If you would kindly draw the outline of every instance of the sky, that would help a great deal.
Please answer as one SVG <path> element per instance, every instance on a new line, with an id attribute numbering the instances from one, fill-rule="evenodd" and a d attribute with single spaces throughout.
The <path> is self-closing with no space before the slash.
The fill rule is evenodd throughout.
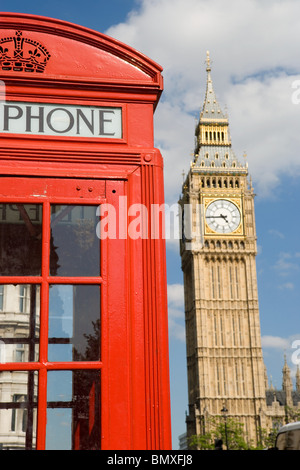
<path id="1" fill-rule="evenodd" d="M 240 160 L 246 158 L 255 191 L 256 226 L 258 241 L 257 270 L 263 355 L 269 377 L 275 387 L 280 389 L 282 384 L 282 369 L 285 355 L 294 376 L 299 358 L 300 332 L 299 312 L 300 298 L 300 247 L 299 242 L 300 220 L 300 62 L 299 58 L 300 30 L 300 0 L 84 0 L 54 0 L 50 2 L 10 0 L 0 0 L 0 11 L 12 11 L 53 17 L 79 24 L 104 33 L 142 52 L 163 67 L 164 92 L 155 113 L 155 146 L 161 150 L 165 166 L 165 199 L 168 204 L 176 203 L 181 192 L 182 172 L 188 173 L 194 147 L 194 129 L 203 103 L 206 85 L 205 58 L 208 49 L 212 62 L 212 79 L 219 103 L 228 112 L 233 149 Z M 183 284 L 178 243 L 167 243 L 171 396 L 173 443 L 173 449 L 178 447 L 178 435 L 185 432 L 185 415 L 188 403 L 187 392 L 183 294 Z"/>

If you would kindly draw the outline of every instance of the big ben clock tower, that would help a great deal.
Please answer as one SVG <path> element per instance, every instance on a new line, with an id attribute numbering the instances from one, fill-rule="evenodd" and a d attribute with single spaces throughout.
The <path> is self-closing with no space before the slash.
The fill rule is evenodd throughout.
<path id="1" fill-rule="evenodd" d="M 189 411 L 187 418 L 187 435 L 207 433 L 210 429 L 212 419 L 224 414 L 243 424 L 246 437 L 253 442 L 257 442 L 260 427 L 264 425 L 261 412 L 266 402 L 266 374 L 262 355 L 256 268 L 256 238 L 253 188 L 248 179 L 247 163 L 238 161 L 232 149 L 228 119 L 219 106 L 212 83 L 210 58 L 207 52 L 207 87 L 204 103 L 196 129 L 196 143 L 193 162 L 184 184 L 180 203 L 183 210 L 191 214 L 189 231 L 186 226 L 180 246 L 184 278 L 188 381 Z"/>

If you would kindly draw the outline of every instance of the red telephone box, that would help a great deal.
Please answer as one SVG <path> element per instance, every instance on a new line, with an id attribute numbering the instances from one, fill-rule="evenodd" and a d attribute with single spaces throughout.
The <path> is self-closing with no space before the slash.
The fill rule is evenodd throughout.
<path id="1" fill-rule="evenodd" d="M 163 202 L 163 162 L 159 151 L 153 147 L 153 113 L 162 91 L 162 69 L 148 58 L 127 46 L 98 32 L 58 20 L 23 14 L 0 13 L 0 137 L 0 445 L 5 449 L 171 449 L 165 251 L 161 220 Z"/>

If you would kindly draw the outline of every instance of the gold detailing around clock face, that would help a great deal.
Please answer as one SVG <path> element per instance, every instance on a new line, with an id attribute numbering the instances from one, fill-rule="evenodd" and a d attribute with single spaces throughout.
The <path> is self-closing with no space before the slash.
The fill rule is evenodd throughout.
<path id="1" fill-rule="evenodd" d="M 232 200 L 226 199 L 215 199 L 207 204 L 205 209 L 206 231 L 207 234 L 215 234 L 213 233 L 222 234 L 231 234 L 233 233 L 242 234 L 242 219 L 241 215 L 240 204 L 238 204 Z"/>

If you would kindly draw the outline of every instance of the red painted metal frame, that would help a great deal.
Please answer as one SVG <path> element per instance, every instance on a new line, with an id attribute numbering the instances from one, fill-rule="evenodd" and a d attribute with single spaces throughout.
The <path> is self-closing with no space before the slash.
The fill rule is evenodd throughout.
<path id="1" fill-rule="evenodd" d="M 163 161 L 159 151 L 153 147 L 153 112 L 157 105 L 163 86 L 161 67 L 142 54 L 123 44 L 98 32 L 58 20 L 28 15 L 0 12 L 0 38 L 18 30 L 43 44 L 52 55 L 43 74 L 7 71 L 2 71 L 0 77 L 5 83 L 6 100 L 98 106 L 121 106 L 123 110 L 123 138 L 119 140 L 37 136 L 0 134 L 0 201 L 37 201 L 36 194 L 42 195 L 48 179 L 58 179 L 52 194 L 44 204 L 47 215 L 49 199 L 66 203 L 79 202 L 90 204 L 100 200 L 110 202 L 118 209 L 120 194 L 127 197 L 128 205 L 140 203 L 148 209 L 148 224 L 151 228 L 151 204 L 164 204 L 163 179 Z M 40 363 L 0 364 L 0 370 L 39 370 L 40 380 L 39 405 L 41 409 L 38 426 L 38 446 L 43 449 L 45 438 L 42 431 L 45 427 L 46 379 L 47 370 L 57 369 L 96 368 L 102 370 L 102 449 L 171 449 L 171 443 L 166 278 L 165 242 L 163 238 L 149 239 L 120 239 L 103 241 L 102 253 L 106 250 L 101 278 L 80 278 L 80 282 L 95 282 L 103 285 L 102 312 L 106 312 L 102 326 L 102 349 L 101 363 L 47 363 L 46 348 L 47 327 L 44 322 Z M 33 278 L 22 277 L 14 278 L 14 282 L 47 284 L 50 280 L 47 271 L 46 255 L 43 251 L 44 266 L 42 276 Z M 102 198 L 98 199 L 88 189 L 91 184 L 103 185 Z M 42 300 L 45 313 L 47 308 L 47 289 L 42 288 Z M 51 282 L 75 282 L 73 278 L 51 278 Z M 76 197 L 69 188 L 76 182 L 80 182 Z M 47 222 L 43 225 L 44 236 L 49 238 Z"/>
<path id="2" fill-rule="evenodd" d="M 93 182 L 93 191 L 101 195 L 96 198 L 81 198 L 74 196 L 76 185 L 78 188 L 78 180 L 58 180 L 46 178 L 38 181 L 31 178 L 24 179 L 4 178 L 1 185 L 2 191 L 0 198 L 1 203 L 38 203 L 43 205 L 42 240 L 42 267 L 41 276 L 2 276 L 0 280 L 1 284 L 36 284 L 41 286 L 39 353 L 39 362 L 7 363 L 0 365 L 0 370 L 34 370 L 39 371 L 37 427 L 37 450 L 45 450 L 46 436 L 47 408 L 47 371 L 54 370 L 101 369 L 107 357 L 107 340 L 102 337 L 101 361 L 87 362 L 48 362 L 48 317 L 49 295 L 49 284 L 93 284 L 101 286 L 101 309 L 102 314 L 101 321 L 102 327 L 101 331 L 105 338 L 107 334 L 107 315 L 105 314 L 107 293 L 107 282 L 103 281 L 107 276 L 107 244 L 101 240 L 100 277 L 65 277 L 49 275 L 50 243 L 50 204 L 68 203 L 77 204 L 94 204 L 96 209 L 99 204 L 106 202 L 103 194 L 104 186 L 103 182 Z M 19 184 L 17 194 L 13 196 L 10 189 L 16 184 L 16 179 Z M 40 196 L 36 194 L 32 196 L 33 189 L 38 187 L 44 188 Z M 104 375 L 102 379 L 104 384 L 109 380 Z M 53 196 L 52 192 L 63 194 L 63 197 L 58 195 Z"/>

